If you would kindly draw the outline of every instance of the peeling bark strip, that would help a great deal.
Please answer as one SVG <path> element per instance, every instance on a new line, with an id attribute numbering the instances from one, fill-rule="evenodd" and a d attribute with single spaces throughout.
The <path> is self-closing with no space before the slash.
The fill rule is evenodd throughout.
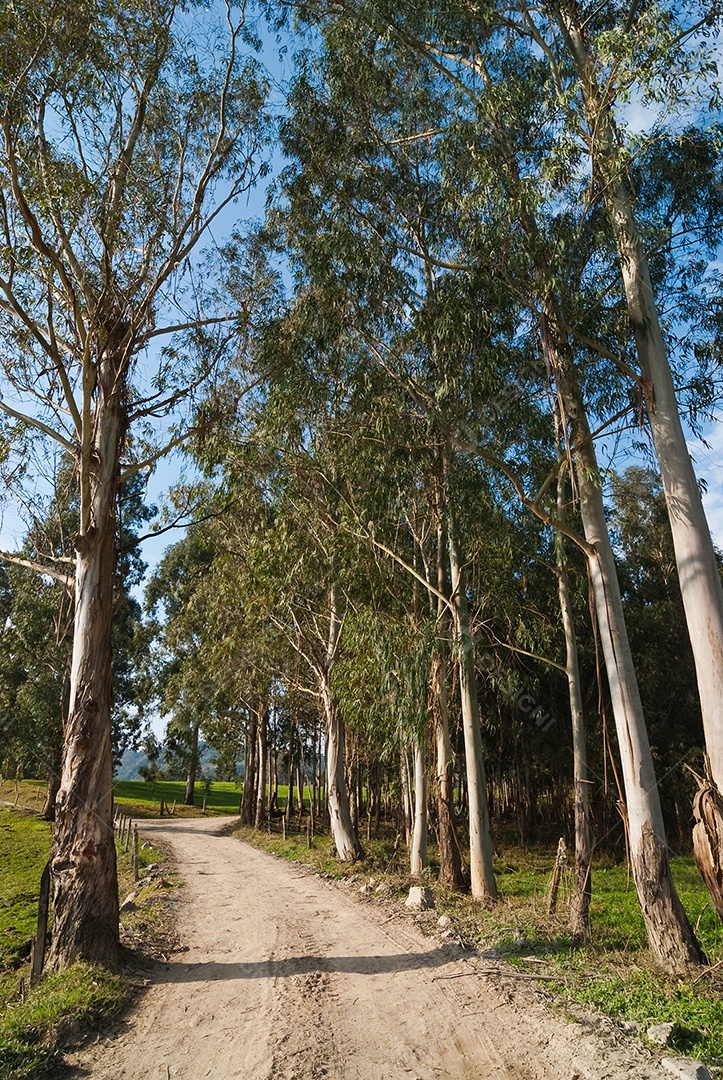
<path id="1" fill-rule="evenodd" d="M 723 920 L 723 797 L 710 782 L 699 781 L 700 786 L 693 803 L 693 815 L 695 823 L 693 830 L 693 849 L 696 862 L 713 901 L 718 916 Z"/>
<path id="2" fill-rule="evenodd" d="M 123 436 L 121 393 L 125 363 L 122 355 L 103 356 L 98 372 L 99 388 L 90 444 L 89 507 L 81 506 L 81 520 L 88 522 L 76 541 L 75 621 L 69 707 L 60 786 L 56 801 L 56 826 L 51 863 L 54 893 L 54 924 L 50 960 L 54 967 L 64 967 L 79 958 L 115 966 L 119 957 L 117 874 L 112 812 L 111 697 L 111 635 L 115 557 L 115 515 L 120 450 Z"/>

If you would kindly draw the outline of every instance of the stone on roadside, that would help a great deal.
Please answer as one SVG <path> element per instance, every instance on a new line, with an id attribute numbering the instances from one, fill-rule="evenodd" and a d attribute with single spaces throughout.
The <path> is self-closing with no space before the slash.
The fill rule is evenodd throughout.
<path id="1" fill-rule="evenodd" d="M 647 1029 L 647 1038 L 652 1042 L 661 1046 L 667 1046 L 675 1024 L 673 1022 L 661 1023 L 663 1024 L 654 1025 Z"/>
<path id="2" fill-rule="evenodd" d="M 136 910 L 136 906 L 135 901 L 137 894 L 136 892 L 131 892 L 121 904 L 119 909 L 120 913 Z"/>
<path id="3" fill-rule="evenodd" d="M 436 906 L 433 893 L 429 888 L 417 886 L 412 886 L 404 905 L 411 910 L 420 911 L 432 909 Z"/>
<path id="4" fill-rule="evenodd" d="M 629 1034 L 637 1034 L 640 1030 L 641 1026 L 639 1022 L 632 1020 L 627 1020 L 622 1022 L 621 1026 L 624 1031 Z"/>
<path id="5" fill-rule="evenodd" d="M 682 1080 L 711 1080 L 711 1075 L 706 1067 L 702 1064 L 694 1060 L 682 1058 L 669 1058 L 665 1057 L 661 1059 L 660 1064 L 669 1074 Z"/>
<path id="6" fill-rule="evenodd" d="M 448 928 L 452 925 L 452 921 L 449 915 L 444 914 L 439 917 L 437 922 L 438 926 L 443 929 Z"/>

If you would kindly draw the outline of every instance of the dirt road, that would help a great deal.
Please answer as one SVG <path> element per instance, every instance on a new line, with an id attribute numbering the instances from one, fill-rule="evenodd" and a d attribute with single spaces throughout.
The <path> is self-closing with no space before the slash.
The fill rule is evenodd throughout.
<path id="1" fill-rule="evenodd" d="M 400 906 L 360 903 L 356 893 L 218 833 L 223 821 L 203 818 L 143 823 L 142 834 L 171 844 L 185 886 L 177 895 L 180 937 L 189 950 L 156 967 L 150 986 L 115 1036 L 72 1054 L 73 1075 L 120 1080 L 230 1078 L 249 1080 L 464 1080 L 583 1080 L 660 1077 L 659 1067 L 643 1050 L 614 1037 L 612 1026 L 568 1022 L 545 1008 L 533 983 L 480 974 L 494 970 L 496 962 L 422 935 Z"/>

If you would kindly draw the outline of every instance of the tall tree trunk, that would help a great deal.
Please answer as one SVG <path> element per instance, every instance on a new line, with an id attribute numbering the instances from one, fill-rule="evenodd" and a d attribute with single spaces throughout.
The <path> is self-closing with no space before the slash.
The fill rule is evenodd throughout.
<path id="1" fill-rule="evenodd" d="M 349 775 L 347 789 L 349 794 L 350 808 L 350 815 L 353 828 L 358 834 L 359 824 L 359 809 L 358 786 L 357 780 L 358 774 L 358 769 L 356 753 L 355 751 L 350 754 L 352 760 L 349 769 Z"/>
<path id="2" fill-rule="evenodd" d="M 695 664 L 705 738 L 708 776 L 723 798 L 723 592 L 716 556 L 680 417 L 667 351 L 661 328 L 655 296 L 629 190 L 619 162 L 619 148 L 611 109 L 595 76 L 594 63 L 587 50 L 578 5 L 566 4 L 560 10 L 570 49 L 581 84 L 588 121 L 596 137 L 590 153 L 603 178 L 607 211 L 615 234 L 628 311 L 642 373 L 646 408 L 663 484 L 676 557 L 680 587 Z M 723 880 L 723 851 L 718 847 L 718 870 Z"/>
<path id="3" fill-rule="evenodd" d="M 546 315 L 543 319 L 543 339 L 570 426 L 583 529 L 588 546 L 588 563 L 617 733 L 624 783 L 631 862 L 636 889 L 652 950 L 664 969 L 676 973 L 702 961 L 702 954 L 679 899 L 671 877 L 658 787 L 624 618 L 617 575 L 597 473 L 597 462 L 590 432 L 572 366 L 561 351 L 555 320 Z"/>
<path id="4" fill-rule="evenodd" d="M 442 494 L 441 485 L 437 487 L 437 621 L 439 641 L 431 663 L 430 679 L 433 708 L 436 754 L 436 786 L 439 858 L 440 862 L 439 881 L 455 889 L 463 889 L 466 885 L 454 819 L 452 772 L 452 749 L 449 728 L 447 644 L 449 636 L 449 611 L 442 597 L 448 596 L 447 577 L 445 564 L 446 548 L 446 539 L 441 502 Z"/>
<path id="5" fill-rule="evenodd" d="M 278 798 L 279 788 L 278 765 L 278 749 L 276 743 L 276 738 L 274 737 L 273 744 L 269 749 L 270 789 L 268 803 L 268 807 L 269 817 L 278 813 Z"/>
<path id="6" fill-rule="evenodd" d="M 470 863 L 471 892 L 474 898 L 490 903 L 497 899 L 483 757 L 479 707 L 477 693 L 474 643 L 470 628 L 467 601 L 457 540 L 451 519 L 448 523 L 448 541 L 455 622 L 456 649 L 458 657 L 469 811 Z"/>
<path id="7" fill-rule="evenodd" d="M 432 689 L 434 704 L 436 759 L 436 784 L 440 870 L 439 877 L 441 882 L 456 889 L 464 889 L 465 883 L 461 855 L 454 822 L 452 761 L 451 741 L 449 731 L 447 669 L 444 653 L 436 652 L 432 665 Z"/>
<path id="8" fill-rule="evenodd" d="M 414 816 L 414 821 L 410 851 L 410 872 L 413 877 L 419 877 L 428 866 L 427 837 L 428 833 L 427 812 L 427 788 L 426 759 L 424 735 L 415 741 L 413 753 Z"/>
<path id="9" fill-rule="evenodd" d="M 304 799 L 303 795 L 304 787 L 304 777 L 303 758 L 302 756 L 297 767 L 297 779 L 298 801 L 298 815 L 299 827 L 301 827 L 301 823 L 304 810 Z M 313 805 L 310 792 L 310 810 Z"/>
<path id="10" fill-rule="evenodd" d="M 345 736 L 344 723 L 333 696 L 330 680 L 331 669 L 336 655 L 341 628 L 341 620 L 339 615 L 337 589 L 335 585 L 331 587 L 330 602 L 330 624 L 325 665 L 321 675 L 321 695 L 326 719 L 326 778 L 327 800 L 331 829 L 338 856 L 342 861 L 353 861 L 363 857 L 363 849 L 359 841 L 358 834 L 352 823 L 345 779 Z"/>
<path id="11" fill-rule="evenodd" d="M 194 723 L 191 728 L 190 760 L 189 763 L 184 799 L 184 805 L 190 806 L 194 806 L 195 786 L 198 768 L 199 723 Z"/>
<path id="12" fill-rule="evenodd" d="M 268 752 L 267 741 L 267 708 L 265 703 L 260 703 L 257 708 L 257 746 L 258 778 L 254 826 L 256 830 L 262 828 L 267 819 L 266 791 L 267 783 Z"/>
<path id="13" fill-rule="evenodd" d="M 402 745 L 400 749 L 399 765 L 400 769 L 401 809 L 404 837 L 407 848 L 411 849 L 413 826 L 412 787 L 407 746 Z"/>
<path id="14" fill-rule="evenodd" d="M 249 717 L 249 728 L 246 739 L 246 755 L 244 775 L 244 786 L 242 798 L 242 822 L 250 827 L 254 824 L 256 799 L 258 762 L 257 757 L 258 738 L 257 733 L 258 720 L 255 710 L 251 710 Z"/>
<path id="15" fill-rule="evenodd" d="M 124 433 L 124 418 L 121 403 L 123 358 L 109 352 L 102 357 L 97 370 L 98 392 L 94 419 L 84 415 L 85 444 L 81 466 L 81 525 L 75 540 L 75 616 L 68 719 L 65 728 L 61 779 L 56 801 L 56 825 L 51 859 L 54 917 L 49 964 L 61 969 L 79 958 L 115 966 L 119 958 L 118 894 L 116 856 L 112 817 L 112 772 L 111 717 L 112 668 L 111 633 L 114 598 L 116 501 L 120 450 Z"/>
<path id="16" fill-rule="evenodd" d="M 284 813 L 288 825 L 290 825 L 294 804 L 294 783 L 295 761 L 295 752 L 296 732 L 297 722 L 292 712 L 290 723 L 290 729 L 287 760 L 287 771 L 288 793 Z"/>
<path id="17" fill-rule="evenodd" d="M 579 668 L 577 644 L 569 585 L 569 581 L 562 534 L 558 532 L 555 539 L 559 599 L 566 646 L 566 668 L 572 727 L 573 751 L 575 859 L 573 889 L 570 908 L 570 922 L 573 944 L 581 944 L 590 938 L 591 863 L 593 846 L 589 801 L 586 735 L 582 691 Z M 564 477 L 561 471 L 558 477 L 558 520 L 565 521 Z"/>

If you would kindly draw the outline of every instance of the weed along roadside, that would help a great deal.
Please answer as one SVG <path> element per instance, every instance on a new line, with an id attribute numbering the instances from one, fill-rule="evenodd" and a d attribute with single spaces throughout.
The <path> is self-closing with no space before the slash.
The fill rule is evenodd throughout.
<path id="1" fill-rule="evenodd" d="M 19 1080 L 60 1075 L 65 1048 L 81 1040 L 96 1036 L 129 1007 L 147 981 L 148 963 L 155 957 L 165 957 L 175 946 L 173 920 L 167 900 L 178 885 L 166 852 L 155 849 L 139 837 L 136 845 L 137 826 L 124 820 L 124 832 L 116 831 L 120 899 L 122 903 L 121 938 L 124 947 L 122 967 L 118 973 L 84 963 L 76 963 L 59 973 L 47 971 L 34 980 L 31 970 L 31 944 L 37 933 L 40 884 L 50 851 L 51 825 L 41 819 L 35 807 L 37 784 L 25 781 L 15 806 L 0 807 L 0 1080 Z M 0 800 L 7 802 L 5 789 L 0 787 Z M 52 934 L 52 907 L 49 927 Z"/>

